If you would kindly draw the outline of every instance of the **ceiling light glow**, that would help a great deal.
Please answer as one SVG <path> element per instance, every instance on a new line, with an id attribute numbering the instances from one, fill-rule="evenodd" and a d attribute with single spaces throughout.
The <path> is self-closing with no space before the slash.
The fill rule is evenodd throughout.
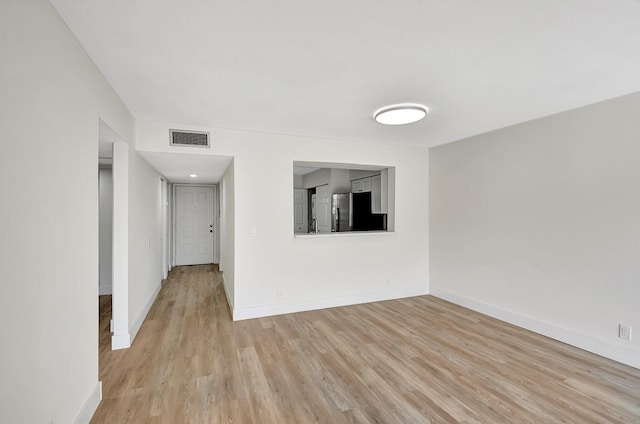
<path id="1" fill-rule="evenodd" d="M 193 173 L 188 175 L 190 176 L 188 177 L 193 178 L 197 178 L 198 176 L 197 174 Z"/>
<path id="2" fill-rule="evenodd" d="M 373 116 L 378 123 L 386 125 L 403 125 L 413 123 L 421 120 L 427 115 L 428 111 L 426 107 L 420 104 L 406 103 L 401 104 L 397 104 L 386 106 L 374 112 Z"/>

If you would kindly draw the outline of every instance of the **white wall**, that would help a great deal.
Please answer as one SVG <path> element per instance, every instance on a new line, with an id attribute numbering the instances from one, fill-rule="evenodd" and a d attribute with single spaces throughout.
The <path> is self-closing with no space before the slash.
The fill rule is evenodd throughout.
<path id="1" fill-rule="evenodd" d="M 374 145 L 288 136 L 206 128 L 194 128 L 212 132 L 213 148 L 206 150 L 197 148 L 197 152 L 234 156 L 234 247 L 234 318 L 238 319 L 297 310 L 420 294 L 428 292 L 427 205 L 427 149 L 380 144 Z M 396 219 L 395 233 L 347 235 L 331 235 L 315 237 L 293 237 L 291 230 L 293 220 L 292 195 L 292 167 L 294 161 L 351 163 L 396 167 L 395 215 Z M 168 128 L 190 128 L 183 125 L 137 122 L 137 145 L 140 150 L 174 152 L 184 152 L 184 148 L 168 146 L 167 138 Z M 256 227 L 256 237 L 250 237 L 249 227 Z"/>
<path id="2" fill-rule="evenodd" d="M 323 168 L 306 174 L 302 176 L 302 186 L 299 188 L 312 188 L 323 185 L 329 184 L 331 181 L 331 168 Z"/>
<path id="3" fill-rule="evenodd" d="M 113 197 L 113 233 L 112 237 L 113 249 L 112 257 L 113 267 L 112 296 L 112 349 L 120 349 L 129 347 L 131 343 L 129 320 L 129 208 L 129 167 L 130 146 L 122 138 L 114 140 L 112 150 L 113 154 L 112 169 Z M 106 132 L 106 124 L 100 122 L 99 132 Z"/>
<path id="4" fill-rule="evenodd" d="M 3 199 L 0 216 L 3 227 L 0 239 L 0 268 L 3 272 L 0 288 L 0 423 L 62 423 L 85 422 L 99 401 L 98 366 L 98 182 L 98 122 L 100 117 L 128 141 L 133 137 L 133 118 L 46 0 L 8 0 L 0 2 L 0 51 L 3 55 L 0 70 L 0 126 L 3 132 L 3 150 L 0 156 L 0 193 Z"/>
<path id="5" fill-rule="evenodd" d="M 163 277 L 162 272 L 162 249 L 161 196 L 161 177 L 154 168 L 133 150 L 133 144 L 131 144 L 129 160 L 129 303 L 129 325 L 132 342 L 160 290 Z"/>
<path id="6" fill-rule="evenodd" d="M 347 193 L 351 192 L 351 181 L 349 177 L 349 169 L 343 169 L 331 168 L 331 180 L 329 186 L 330 192 L 331 194 L 338 193 Z"/>
<path id="7" fill-rule="evenodd" d="M 640 94 L 634 94 L 434 148 L 430 152 L 430 280 L 432 293 L 636 367 L 640 367 L 640 246 L 640 128 L 638 121 Z M 630 342 L 617 338 L 618 323 L 632 324 L 636 331 L 636 338 Z"/>
<path id="8" fill-rule="evenodd" d="M 157 208 L 157 173 L 134 152 L 132 143 L 134 132 L 132 116 L 46 0 L 0 2 L 0 50 L 4 59 L 0 71 L 0 126 L 8 140 L 0 157 L 0 192 L 5 199 L 12 199 L 0 208 L 0 222 L 10 223 L 2 232 L 0 257 L 3 280 L 0 290 L 0 336 L 5 347 L 0 350 L 0 422 L 23 423 L 87 423 L 100 399 L 98 376 L 97 288 L 98 284 L 98 121 L 102 120 L 129 144 L 129 239 L 130 316 L 136 319 L 143 310 L 140 305 L 152 297 L 160 279 L 146 268 L 159 271 Z M 148 239 L 152 239 L 152 248 L 140 249 Z"/>
<path id="9" fill-rule="evenodd" d="M 234 302 L 234 244 L 235 230 L 234 217 L 235 213 L 234 208 L 234 162 L 232 160 L 225 171 L 223 178 L 219 185 L 220 189 L 220 206 L 221 216 L 219 229 L 220 233 L 220 243 L 221 247 L 219 268 L 223 273 L 224 284 L 228 302 L 231 309 L 233 310 Z"/>
<path id="10" fill-rule="evenodd" d="M 99 170 L 99 295 L 110 295 L 112 292 L 112 237 L 113 227 L 112 223 L 113 213 L 113 189 L 112 172 L 111 168 L 105 168 L 101 167 Z"/>
<path id="11" fill-rule="evenodd" d="M 322 168 L 302 176 L 302 183 L 299 188 L 312 188 L 323 185 L 329 185 L 329 191 L 331 194 L 338 193 L 347 193 L 351 191 L 350 169 L 331 168 L 332 164 L 327 163 L 327 168 Z"/>

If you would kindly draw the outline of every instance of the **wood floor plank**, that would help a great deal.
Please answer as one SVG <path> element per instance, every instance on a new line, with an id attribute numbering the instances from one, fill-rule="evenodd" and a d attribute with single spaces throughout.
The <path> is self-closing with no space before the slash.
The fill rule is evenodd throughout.
<path id="1" fill-rule="evenodd" d="M 624 423 L 640 424 L 640 371 L 438 299 L 425 296 L 243 321 L 232 322 L 218 267 L 207 265 L 173 268 L 130 349 L 110 351 L 111 297 L 100 296 L 100 378 L 103 382 L 103 399 L 91 423 L 138 423 L 142 424 L 213 423 Z"/>

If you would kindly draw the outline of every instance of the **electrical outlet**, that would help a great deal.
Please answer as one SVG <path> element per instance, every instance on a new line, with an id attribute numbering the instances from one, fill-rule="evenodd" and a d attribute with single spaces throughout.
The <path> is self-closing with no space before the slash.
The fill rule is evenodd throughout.
<path id="1" fill-rule="evenodd" d="M 632 333 L 632 327 L 628 325 L 620 324 L 619 325 L 618 337 L 625 340 L 631 341 Z"/>
<path id="2" fill-rule="evenodd" d="M 282 298 L 284 293 L 285 292 L 281 289 L 277 289 L 277 298 Z"/>
<path id="3" fill-rule="evenodd" d="M 252 226 L 250 226 L 249 232 L 249 236 L 252 237 L 256 237 L 257 233 L 257 231 L 256 227 Z"/>

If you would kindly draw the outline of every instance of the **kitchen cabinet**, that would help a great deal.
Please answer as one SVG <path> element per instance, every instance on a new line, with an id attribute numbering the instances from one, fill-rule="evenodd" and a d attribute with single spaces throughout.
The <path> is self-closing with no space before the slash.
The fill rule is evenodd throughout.
<path id="1" fill-rule="evenodd" d="M 352 193 L 371 192 L 371 209 L 372 213 L 387 213 L 388 209 L 386 203 L 387 196 L 386 178 L 385 179 L 385 185 L 383 183 L 381 175 L 374 175 L 374 176 L 352 180 Z"/>
<path id="2" fill-rule="evenodd" d="M 294 189 L 294 233 L 308 233 L 308 193 L 306 189 Z"/>
<path id="3" fill-rule="evenodd" d="M 352 183 L 352 188 L 351 192 L 354 193 L 358 193 L 363 192 L 362 185 L 362 180 L 353 180 Z"/>
<path id="4" fill-rule="evenodd" d="M 377 214 L 382 213 L 381 194 L 381 175 L 376 175 L 371 178 L 371 212 Z"/>
<path id="5" fill-rule="evenodd" d="M 367 177 L 365 178 L 361 178 L 356 180 L 352 180 L 352 190 L 350 190 L 354 193 L 364 192 L 368 192 L 372 191 L 372 177 Z"/>
<path id="6" fill-rule="evenodd" d="M 389 206 L 389 173 L 388 169 L 383 169 L 381 172 L 381 213 L 388 214 Z"/>

